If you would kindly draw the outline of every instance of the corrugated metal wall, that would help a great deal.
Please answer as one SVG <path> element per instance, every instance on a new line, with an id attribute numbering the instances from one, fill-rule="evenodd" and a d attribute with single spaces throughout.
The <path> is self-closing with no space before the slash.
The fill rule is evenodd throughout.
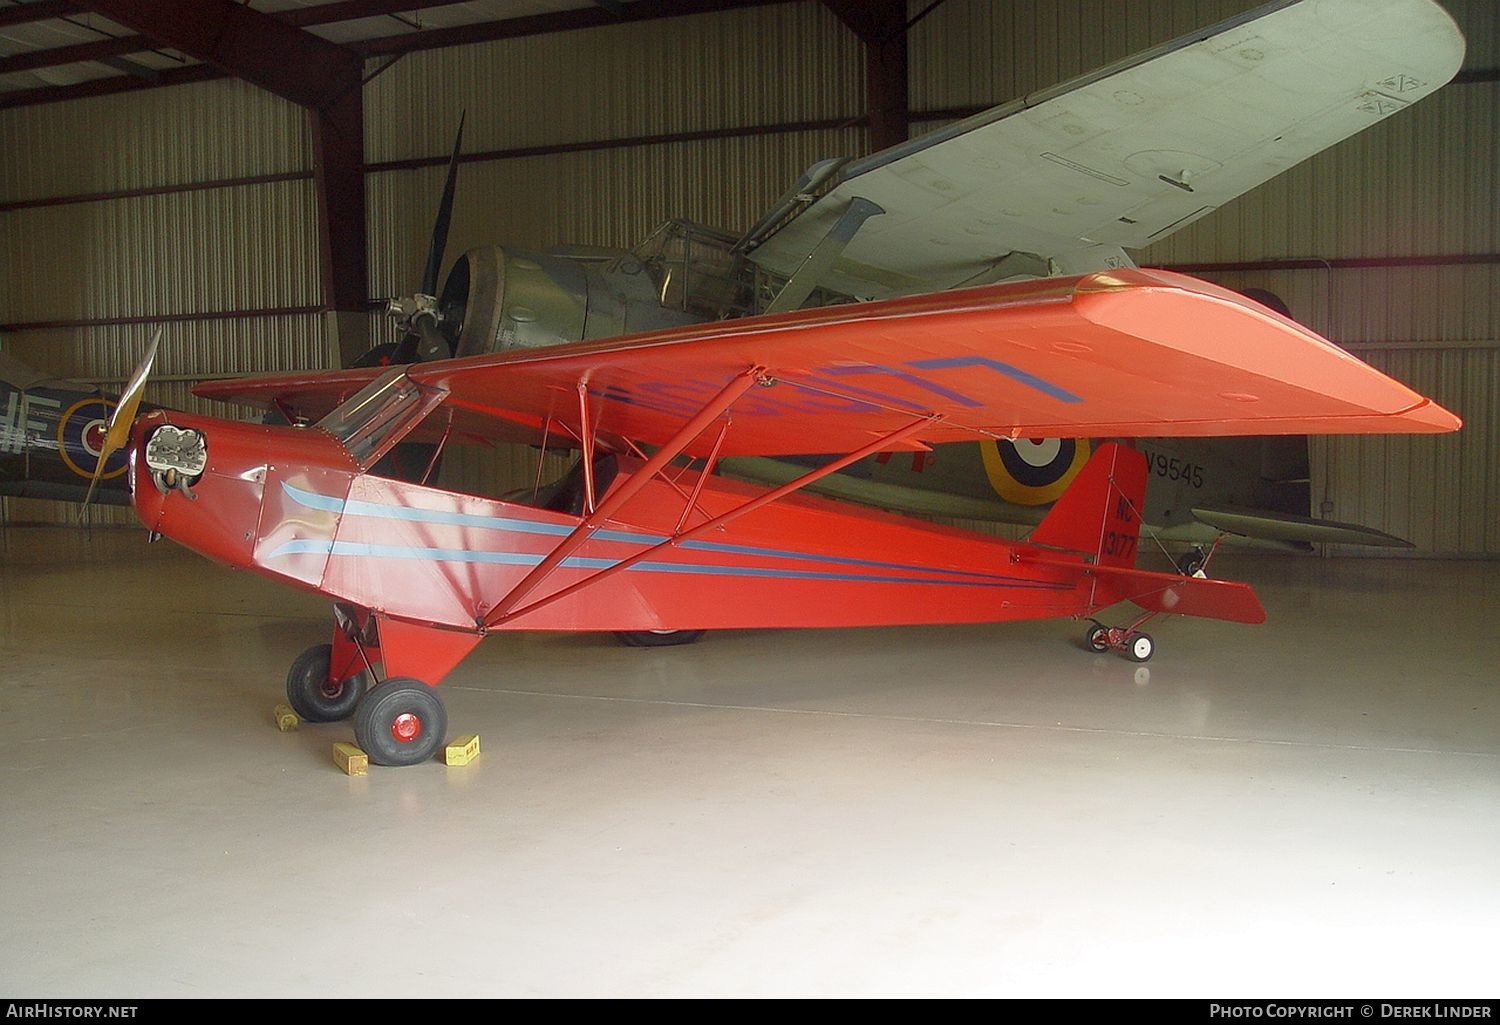
<path id="1" fill-rule="evenodd" d="M 993 105 L 1094 70 L 1106 64 L 1260 5 L 1256 0 L 1150 0 L 1126 4 L 1111 0 L 1000 0 L 947 0 L 916 24 L 909 39 L 911 109 L 925 111 Z M 923 12 L 930 3 L 911 0 L 908 5 L 912 18 Z"/>
<path id="2" fill-rule="evenodd" d="M 123 321 L 320 306 L 316 214 L 307 119 L 297 107 L 242 82 L 224 80 L 166 89 L 4 110 L 0 117 L 0 204 L 70 198 L 65 204 L 25 206 L 0 212 L 0 323 L 45 323 L 102 320 Z M 193 378 L 326 364 L 330 345 L 321 314 L 162 322 L 163 340 L 148 401 L 184 408 L 200 408 L 189 392 Z M 3 338 L 6 351 L 43 372 L 119 385 L 145 350 L 156 324 L 134 322 L 27 330 Z M 11 520 L 69 522 L 76 514 L 58 503 L 11 501 L 6 511 Z M 100 509 L 94 522 L 131 523 L 128 511 Z M 300 177 L 208 188 L 211 183 L 288 176 Z"/>
<path id="3" fill-rule="evenodd" d="M 367 151 L 372 164 L 447 154 L 461 114 L 466 113 L 464 151 L 475 154 L 855 118 L 863 109 L 863 51 L 857 41 L 820 3 L 798 3 L 487 43 L 411 54 L 374 79 L 367 88 Z M 668 218 L 683 217 L 730 229 L 748 227 L 813 161 L 862 148 L 864 132 L 821 130 L 610 148 L 462 164 L 449 256 L 485 243 L 537 247 L 568 243 L 630 247 Z M 419 278 L 445 169 L 378 171 L 369 176 L 372 287 L 378 295 L 410 290 Z"/>
<path id="4" fill-rule="evenodd" d="M 863 48 L 822 4 L 812 1 L 459 47 L 404 56 L 366 86 L 371 293 L 409 293 L 419 277 L 444 168 L 392 169 L 381 164 L 442 157 L 463 111 L 468 155 L 542 147 L 593 147 L 549 155 L 496 156 L 463 164 L 448 260 L 475 244 L 631 246 L 664 219 L 680 216 L 731 229 L 746 227 L 814 159 L 863 152 L 864 131 L 833 126 L 864 111 Z M 0 322 L 156 317 L 198 311 L 285 310 L 321 304 L 308 121 L 300 110 L 241 83 L 224 81 L 0 112 L 0 203 L 292 174 L 289 180 L 0 211 Z M 1458 411 L 1469 423 L 1457 438 L 1315 441 L 1314 485 L 1325 514 L 1407 535 L 1430 552 L 1500 553 L 1500 440 L 1497 433 L 1496 265 L 1257 271 L 1205 275 L 1232 287 L 1266 287 L 1284 296 L 1299 319 Z M 1496 89 L 1486 85 L 1457 85 L 1280 178 L 1139 256 L 1151 264 L 1495 253 L 1500 247 Z M 911 0 L 911 106 L 917 113 L 995 104 L 1256 6 L 1243 0 L 1068 0 L 1017 2 Z M 333 343 L 321 315 L 280 315 L 167 323 L 161 373 L 181 378 L 328 364 Z M 28 331 L 3 340 L 9 352 L 50 372 L 105 379 L 124 377 L 153 329 L 135 324 Z M 1500 66 L 1500 21 L 1490 0 L 1448 2 L 1469 40 L 1469 69 Z M 451 459 L 444 471 L 468 485 L 529 486 L 526 460 L 501 453 Z M 67 518 L 67 511 L 42 503 L 9 503 L 12 518 Z M 189 404 L 185 380 L 156 385 L 153 400 Z M 689 133 L 716 136 L 669 142 L 641 140 Z"/>

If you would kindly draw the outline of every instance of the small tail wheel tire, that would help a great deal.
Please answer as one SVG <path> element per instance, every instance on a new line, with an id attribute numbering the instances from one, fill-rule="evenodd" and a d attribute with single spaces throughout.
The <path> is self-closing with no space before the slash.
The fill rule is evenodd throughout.
<path id="1" fill-rule="evenodd" d="M 1097 653 L 1103 653 L 1109 651 L 1109 629 L 1101 624 L 1094 622 L 1086 630 L 1084 642 L 1088 650 Z"/>
<path id="2" fill-rule="evenodd" d="M 614 633 L 617 639 L 628 646 L 637 647 L 661 647 L 682 645 L 694 643 L 704 635 L 705 630 L 651 630 L 649 631 L 623 631 Z"/>
<path id="3" fill-rule="evenodd" d="M 1126 651 L 1129 658 L 1134 662 L 1143 663 L 1149 661 L 1154 653 L 1154 642 L 1150 635 L 1145 633 L 1137 633 L 1128 641 Z"/>
<path id="4" fill-rule="evenodd" d="M 350 718 L 366 689 L 366 674 L 362 672 L 344 680 L 334 681 L 329 679 L 332 647 L 330 643 L 310 647 L 293 661 L 287 677 L 286 692 L 289 704 L 303 721 L 318 723 L 337 722 Z"/>
<path id="5" fill-rule="evenodd" d="M 421 681 L 409 678 L 393 678 L 371 690 L 357 706 L 353 721 L 356 743 L 375 765 L 406 766 L 418 764 L 432 759 L 445 740 L 447 728 L 447 714 L 441 700 L 432 688 Z"/>

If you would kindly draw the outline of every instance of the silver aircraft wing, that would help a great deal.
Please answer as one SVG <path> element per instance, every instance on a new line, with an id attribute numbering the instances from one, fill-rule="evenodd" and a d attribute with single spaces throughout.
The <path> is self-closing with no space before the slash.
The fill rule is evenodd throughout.
<path id="1" fill-rule="evenodd" d="M 839 238 L 838 257 L 818 270 L 819 286 L 859 298 L 878 298 L 1012 278 L 1084 272 L 1130 264 L 1123 250 L 1150 245 L 1296 164 L 1406 107 L 1450 81 L 1463 61 L 1465 41 L 1449 15 L 1432 0 L 1277 0 L 1252 11 L 839 168 L 828 191 L 763 240 L 747 237 L 748 258 L 772 274 L 789 279 L 827 238 Z M 837 225 L 858 199 L 878 207 L 845 242 Z"/>

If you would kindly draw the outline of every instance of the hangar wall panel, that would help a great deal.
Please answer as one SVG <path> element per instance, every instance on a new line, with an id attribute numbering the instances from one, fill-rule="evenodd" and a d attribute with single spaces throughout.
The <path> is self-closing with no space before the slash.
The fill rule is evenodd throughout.
<path id="1" fill-rule="evenodd" d="M 242 82 L 226 80 L 0 111 L 0 203 L 13 204 L 68 198 L 73 202 L 0 210 L 0 323 L 25 323 L 139 318 L 319 305 L 316 217 L 307 117 L 296 106 Z M 189 393 L 193 378 L 326 363 L 329 346 L 321 316 L 162 322 L 163 343 L 148 401 L 189 409 L 202 407 Z M 117 391 L 150 341 L 153 323 L 127 323 L 45 328 L 6 334 L 5 350 L 46 373 L 94 381 Z M 77 523 L 76 508 L 50 502 L 5 500 L 0 522 Z M 133 523 L 128 511 L 98 508 L 88 518 L 98 524 Z M 208 183 L 300 174 L 301 179 L 205 188 Z M 155 194 L 118 196 L 138 190 L 165 190 Z"/>
<path id="2" fill-rule="evenodd" d="M 1500 7 L 1491 0 L 1440 0 L 1441 4 L 1453 17 L 1465 34 L 1467 45 L 1465 67 L 1472 69 L 1493 69 L 1500 66 Z"/>
<path id="3" fill-rule="evenodd" d="M 622 139 L 702 133 L 724 137 L 464 163 L 447 262 L 474 244 L 632 246 L 669 216 L 735 229 L 749 225 L 809 163 L 833 153 L 857 155 L 866 145 L 860 129 L 779 132 L 780 126 L 854 119 L 863 109 L 864 57 L 858 42 L 821 3 L 777 5 L 718 16 L 681 18 L 413 54 L 375 77 L 366 90 L 367 162 L 439 157 L 447 153 L 460 113 L 467 110 L 465 153 L 596 144 Z M 315 188 L 303 180 L 24 208 L 0 214 L 0 322 L 70 321 L 311 306 L 319 304 Z M 226 81 L 0 112 L 0 136 L 27 157 L 0 162 L 0 203 L 202 184 L 227 179 L 310 172 L 312 151 L 304 112 L 242 83 Z M 160 372 L 205 376 L 327 364 L 331 341 L 321 316 L 168 323 Z M 367 178 L 373 296 L 408 293 L 417 285 L 443 176 L 443 167 L 374 171 Z M 143 324 L 31 330 L 6 337 L 7 350 L 49 372 L 116 382 L 125 377 L 152 330 Z M 493 492 L 533 482 L 529 452 L 468 453 L 445 464 L 456 487 Z M 46 503 L 9 502 L 10 519 L 68 521 L 67 509 Z M 185 380 L 152 385 L 152 400 L 193 407 Z M 371 316 L 373 341 L 395 338 L 389 321 Z"/>
<path id="4" fill-rule="evenodd" d="M 1365 523 L 1410 539 L 1422 553 L 1500 555 L 1500 415 L 1500 346 L 1489 344 L 1399 348 L 1359 347 L 1355 353 L 1378 368 L 1432 396 L 1465 418 L 1465 427 L 1457 434 L 1440 437 L 1341 437 L 1313 440 L 1314 493 L 1332 518 Z M 1342 554 L 1374 554 L 1349 547 Z"/>
<path id="5" fill-rule="evenodd" d="M 0 203 L 305 171 L 311 166 L 310 136 L 305 115 L 291 103 L 240 81 L 227 79 L 161 89 L 0 110 L 0 146 L 7 157 L 0 161 Z"/>
<path id="6" fill-rule="evenodd" d="M 827 154 L 850 152 L 864 143 L 862 131 L 846 129 L 597 150 L 461 164 L 445 267 L 470 247 L 495 244 L 534 249 L 574 243 L 630 248 L 670 217 L 683 217 L 732 231 L 747 229 L 810 164 Z M 371 289 L 380 297 L 412 291 L 419 282 L 446 169 L 442 167 L 374 172 L 368 178 L 371 233 Z"/>
<path id="7" fill-rule="evenodd" d="M 315 306 L 320 304 L 316 197 L 313 182 L 302 180 L 17 209 L 0 213 L 0 306 L 6 323 L 28 323 Z"/>
<path id="8" fill-rule="evenodd" d="M 910 36 L 910 98 L 912 110 L 925 111 L 993 105 L 1066 80 L 1260 5 L 1254 0 L 1159 0 L 1125 5 L 1112 0 L 1053 0 L 1043 3 L 1002 3 L 991 0 L 947 0 L 915 25 Z M 930 4 L 930 0 L 908 0 L 909 17 L 918 17 Z"/>
<path id="9" fill-rule="evenodd" d="M 471 246 L 496 243 L 531 248 L 568 244 L 632 247 L 666 218 L 684 217 L 731 230 L 746 228 L 814 161 L 832 155 L 858 155 L 867 147 L 863 130 L 748 131 L 853 118 L 863 111 L 864 66 L 859 42 L 820 4 L 780 4 L 705 17 L 686 17 L 411 54 L 374 79 L 366 90 L 367 150 L 370 163 L 427 158 L 449 153 L 459 116 L 465 114 L 464 153 L 471 155 L 696 133 L 726 133 L 724 137 L 466 161 L 462 162 L 447 263 Z M 369 176 L 372 292 L 381 296 L 411 289 L 419 278 L 446 169 L 435 167 L 377 170 Z"/>
<path id="10" fill-rule="evenodd" d="M 793 3 L 492 42 L 410 54 L 372 80 L 366 90 L 367 158 L 373 163 L 448 153 L 460 113 L 466 110 L 465 150 L 475 152 L 722 129 L 852 116 L 863 110 L 863 51 L 855 38 L 821 3 Z"/>
<path id="11" fill-rule="evenodd" d="M 1500 221 L 1496 212 L 1496 181 L 1492 171 L 1500 157 L 1500 140 L 1493 128 L 1500 83 L 1453 84 L 1313 158 L 1143 252 L 1141 261 L 1157 264 L 1303 257 L 1339 258 L 1416 257 L 1467 252 L 1482 253 L 1500 250 Z"/>

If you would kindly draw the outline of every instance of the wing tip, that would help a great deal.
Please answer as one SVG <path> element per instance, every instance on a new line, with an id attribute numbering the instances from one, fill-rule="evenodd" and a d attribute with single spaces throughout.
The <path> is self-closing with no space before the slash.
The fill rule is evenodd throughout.
<path id="1" fill-rule="evenodd" d="M 1424 399 L 1420 404 L 1395 415 L 1397 419 L 1411 428 L 1412 433 L 1452 433 L 1462 429 L 1463 419 L 1429 399 Z"/>

